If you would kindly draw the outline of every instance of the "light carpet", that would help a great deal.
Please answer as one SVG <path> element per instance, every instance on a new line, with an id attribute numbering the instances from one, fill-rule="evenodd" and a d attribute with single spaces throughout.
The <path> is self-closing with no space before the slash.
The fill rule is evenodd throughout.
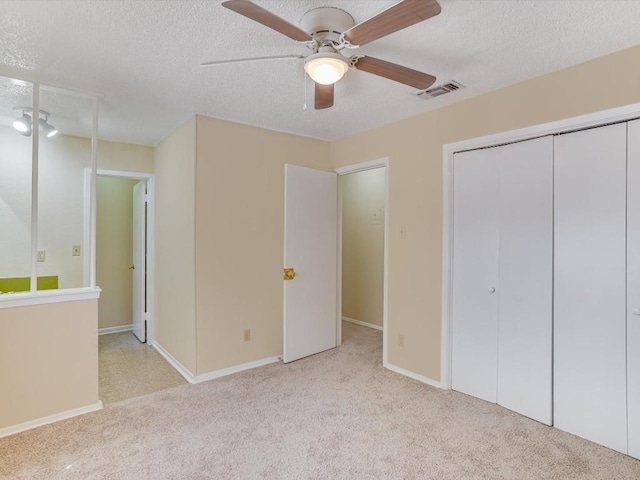
<path id="1" fill-rule="evenodd" d="M 107 406 L 103 410 L 0 440 L 0 474 L 1 478 L 34 479 L 429 479 L 447 480 L 484 479 L 570 479 L 636 480 L 640 478 L 640 462 L 556 429 L 545 426 L 492 404 L 456 392 L 439 390 L 384 369 L 381 365 L 381 332 L 344 323 L 344 346 L 291 364 L 274 364 L 196 385 L 181 386 Z"/>
<path id="2" fill-rule="evenodd" d="M 99 336 L 99 398 L 104 404 L 113 403 L 177 386 L 187 384 L 186 380 L 152 347 L 139 342 L 132 332 L 123 332 Z"/>

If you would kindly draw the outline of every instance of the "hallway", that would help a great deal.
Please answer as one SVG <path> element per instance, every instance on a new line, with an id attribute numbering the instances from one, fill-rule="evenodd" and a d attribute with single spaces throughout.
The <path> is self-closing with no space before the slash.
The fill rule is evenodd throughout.
<path id="1" fill-rule="evenodd" d="M 153 348 L 145 344 L 140 343 L 131 332 L 124 332 L 99 336 L 99 399 L 106 405 L 181 385 L 186 384 L 186 380 Z"/>

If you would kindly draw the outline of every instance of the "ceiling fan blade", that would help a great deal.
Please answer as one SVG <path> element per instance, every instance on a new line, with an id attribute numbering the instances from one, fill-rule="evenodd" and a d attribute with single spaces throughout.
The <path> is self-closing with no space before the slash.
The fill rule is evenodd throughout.
<path id="1" fill-rule="evenodd" d="M 301 59 L 305 57 L 302 55 L 295 55 L 290 55 L 268 56 L 261 57 L 257 57 L 245 58 L 226 60 L 205 62 L 200 64 L 201 67 L 213 66 L 218 65 L 237 63 L 249 62 L 256 61 L 273 60 L 282 59 Z"/>
<path id="2" fill-rule="evenodd" d="M 396 64 L 372 57 L 366 56 L 358 59 L 355 65 L 356 69 L 379 76 L 423 90 L 428 88 L 437 80 L 434 76 L 421 72 Z"/>
<path id="3" fill-rule="evenodd" d="M 435 16 L 439 14 L 441 10 L 439 3 L 435 0 L 404 0 L 373 17 L 351 28 L 344 33 L 344 38 L 353 45 L 363 45 L 370 42 Z"/>
<path id="4" fill-rule="evenodd" d="M 315 110 L 330 108 L 334 103 L 334 84 L 326 85 L 315 83 Z"/>
<path id="5" fill-rule="evenodd" d="M 294 40 L 302 42 L 313 40 L 311 36 L 298 27 L 288 22 L 280 17 L 257 5 L 247 0 L 229 0 L 222 3 L 222 6 L 281 33 Z"/>

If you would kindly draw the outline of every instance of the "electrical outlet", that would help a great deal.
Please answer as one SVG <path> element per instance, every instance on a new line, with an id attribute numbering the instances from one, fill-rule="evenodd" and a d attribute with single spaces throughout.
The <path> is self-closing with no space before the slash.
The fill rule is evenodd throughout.
<path id="1" fill-rule="evenodd" d="M 80 256 L 81 254 L 81 246 L 79 245 L 73 245 L 72 248 L 72 256 Z"/>
<path id="2" fill-rule="evenodd" d="M 251 339 L 251 333 L 250 329 L 245 329 L 244 332 L 244 341 L 250 341 Z"/>
<path id="3" fill-rule="evenodd" d="M 404 347 L 404 335 L 399 335 L 398 338 L 398 346 L 400 347 Z"/>
<path id="4" fill-rule="evenodd" d="M 45 262 L 45 251 L 37 251 L 37 262 Z"/>

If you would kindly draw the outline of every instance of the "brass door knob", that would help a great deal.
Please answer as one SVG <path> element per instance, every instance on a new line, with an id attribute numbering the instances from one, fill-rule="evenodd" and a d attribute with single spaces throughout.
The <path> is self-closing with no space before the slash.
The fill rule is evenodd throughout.
<path id="1" fill-rule="evenodd" d="M 129 265 L 128 269 L 130 270 L 134 270 L 135 268 L 136 267 L 132 264 L 130 265 Z"/>
<path id="2" fill-rule="evenodd" d="M 295 278 L 296 274 L 295 270 L 292 268 L 284 268 L 283 273 L 283 277 L 285 281 L 289 280 L 293 280 Z"/>

